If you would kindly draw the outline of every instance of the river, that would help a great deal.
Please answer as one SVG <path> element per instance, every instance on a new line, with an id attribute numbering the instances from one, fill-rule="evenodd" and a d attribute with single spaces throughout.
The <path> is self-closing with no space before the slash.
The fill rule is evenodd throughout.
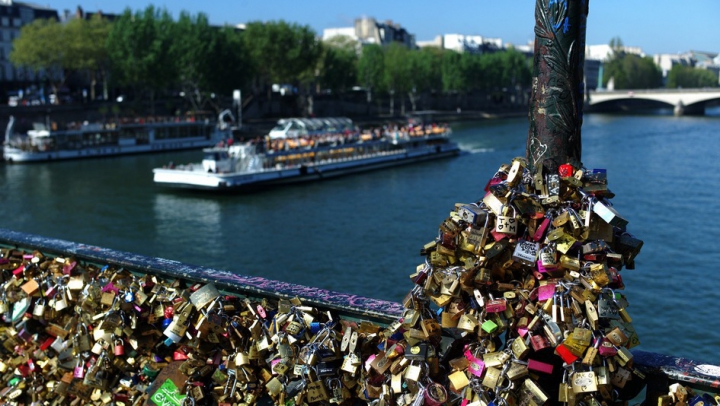
<path id="1" fill-rule="evenodd" d="M 484 186 L 500 165 L 524 154 L 528 125 L 526 118 L 454 124 L 453 138 L 469 153 L 456 158 L 402 167 L 247 195 L 221 195 L 167 191 L 153 185 L 151 169 L 171 161 L 177 164 L 200 160 L 199 151 L 22 165 L 0 165 L 0 203 L 3 228 L 254 275 L 394 301 L 400 300 L 413 286 L 408 277 L 422 260 L 418 249 L 436 237 L 438 228 L 456 202 L 471 202 L 482 198 Z M 583 130 L 583 161 L 586 168 L 606 168 L 615 207 L 629 222 L 628 231 L 646 242 L 633 270 L 622 270 L 630 312 L 642 343 L 640 349 L 720 364 L 720 330 L 712 328 L 720 296 L 720 272 L 713 267 L 720 262 L 720 157 L 720 109 L 714 109 L 705 117 L 676 117 L 666 114 L 636 115 L 586 114 Z"/>

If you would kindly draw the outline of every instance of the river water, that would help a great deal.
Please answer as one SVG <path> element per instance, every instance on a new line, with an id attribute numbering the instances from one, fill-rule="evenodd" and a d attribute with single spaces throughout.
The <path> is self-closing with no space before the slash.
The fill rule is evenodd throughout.
<path id="1" fill-rule="evenodd" d="M 187 163 L 201 159 L 198 151 L 23 165 L 0 165 L 0 227 L 24 232 L 190 263 L 398 302 L 413 286 L 408 277 L 422 260 L 418 250 L 436 236 L 438 228 L 456 202 L 471 202 L 482 198 L 484 186 L 500 165 L 524 154 L 528 125 L 526 118 L 456 124 L 453 137 L 469 153 L 459 157 L 245 195 L 221 195 L 167 191 L 154 186 L 151 169 L 168 162 Z M 640 115 L 586 115 L 583 130 L 583 161 L 586 168 L 607 168 L 610 189 L 615 192 L 614 207 L 630 222 L 627 230 L 646 242 L 633 270 L 623 270 L 630 313 L 643 345 L 638 348 L 720 364 L 720 329 L 714 328 L 720 295 L 720 203 L 720 110 L 714 109 L 705 117 L 674 117 L 668 114 Z"/>

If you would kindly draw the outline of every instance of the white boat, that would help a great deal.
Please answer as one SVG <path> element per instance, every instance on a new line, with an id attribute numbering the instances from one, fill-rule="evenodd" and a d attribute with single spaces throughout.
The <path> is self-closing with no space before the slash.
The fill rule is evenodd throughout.
<path id="1" fill-rule="evenodd" d="M 232 136 L 230 129 L 205 120 L 179 119 L 175 118 L 150 122 L 142 120 L 118 123 L 83 123 L 72 128 L 56 131 L 49 129 L 43 123 L 34 123 L 34 128 L 25 134 L 12 134 L 14 121 L 11 116 L 3 146 L 3 156 L 5 161 L 19 163 L 96 157 L 209 147 Z"/>
<path id="2" fill-rule="evenodd" d="M 234 145 L 204 149 L 204 160 L 200 163 L 153 169 L 155 183 L 162 186 L 211 190 L 247 190 L 315 180 L 382 168 L 458 155 L 460 151 L 458 145 L 449 139 L 450 127 L 415 127 L 412 132 L 354 133 L 317 135 L 302 138 L 280 139 L 268 137 L 262 142 L 253 141 Z"/>

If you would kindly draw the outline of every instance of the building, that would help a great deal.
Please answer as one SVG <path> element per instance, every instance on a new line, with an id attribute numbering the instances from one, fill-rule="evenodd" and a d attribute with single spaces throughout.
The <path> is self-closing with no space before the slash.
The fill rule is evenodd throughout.
<path id="1" fill-rule="evenodd" d="M 684 54 L 657 54 L 653 56 L 653 62 L 661 69 L 663 77 L 663 82 L 666 83 L 667 78 L 670 71 L 674 66 L 679 65 L 684 66 L 691 67 L 695 66 L 695 62 L 692 57 L 688 52 Z"/>
<path id="2" fill-rule="evenodd" d="M 416 41 L 416 44 L 418 48 L 434 47 L 435 48 L 443 48 L 443 36 L 439 35 L 432 40 L 424 41 Z"/>
<path id="3" fill-rule="evenodd" d="M 89 20 L 96 15 L 100 15 L 104 19 L 110 21 L 116 20 L 119 16 L 116 14 L 104 13 L 99 10 L 95 12 L 85 12 L 79 5 L 73 14 L 70 10 L 65 9 L 59 17 L 61 22 L 66 23 L 74 19 L 78 18 L 82 19 Z"/>
<path id="4" fill-rule="evenodd" d="M 391 43 L 399 43 L 410 49 L 416 49 L 415 37 L 404 28 L 390 20 L 383 22 L 378 22 L 375 18 L 369 17 L 355 19 L 353 27 L 329 28 L 323 30 L 323 40 L 327 40 L 336 36 L 347 36 L 357 41 L 362 44 L 372 44 L 387 45 Z"/>
<path id="5" fill-rule="evenodd" d="M 23 68 L 16 68 L 9 60 L 9 55 L 12 49 L 12 42 L 20 33 L 20 28 L 36 19 L 53 19 L 58 20 L 58 14 L 56 10 L 32 3 L 19 2 L 11 0 L 0 0 L 0 86 L 3 90 L 3 96 L 5 96 L 5 92 L 27 84 L 36 82 L 42 75 Z"/>
<path id="6" fill-rule="evenodd" d="M 477 35 L 449 34 L 442 35 L 443 48 L 453 50 L 460 53 L 469 52 L 467 53 L 481 54 L 501 50 L 503 47 L 502 39 L 498 38 L 490 38 Z"/>
<path id="7" fill-rule="evenodd" d="M 586 45 L 585 57 L 586 59 L 599 60 L 604 62 L 609 60 L 614 52 L 611 46 L 607 44 L 600 45 Z M 642 57 L 646 56 L 641 47 L 633 47 L 623 46 L 619 48 L 627 54 L 634 54 Z"/>

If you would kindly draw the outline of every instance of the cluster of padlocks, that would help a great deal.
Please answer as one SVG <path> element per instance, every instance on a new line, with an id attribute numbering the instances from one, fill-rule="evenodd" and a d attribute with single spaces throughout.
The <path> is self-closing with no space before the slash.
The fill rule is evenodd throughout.
<path id="1" fill-rule="evenodd" d="M 632 268 L 643 243 L 625 231 L 627 222 L 612 208 L 605 172 L 562 165 L 558 174 L 528 171 L 525 160 L 517 157 L 510 165 L 503 165 L 487 184 L 485 196 L 474 204 L 457 204 L 440 227 L 438 237 L 420 250 L 426 259 L 410 277 L 415 285 L 403 300 L 404 315 L 390 326 L 340 318 L 337 314 L 304 305 L 299 299 L 262 300 L 220 293 L 213 284 L 197 284 L 82 263 L 73 258 L 51 257 L 37 251 L 0 249 L 0 303 L 2 351 L 0 373 L 0 402 L 16 404 L 219 405 L 251 405 L 263 399 L 282 405 L 322 404 L 427 405 L 457 404 L 463 406 L 569 404 L 610 404 L 634 396 L 644 379 L 628 349 L 639 343 L 628 313 L 620 269 Z M 688 395 L 676 388 L 673 400 Z"/>
<path id="2" fill-rule="evenodd" d="M 657 401 L 658 406 L 664 406 L 679 405 L 683 406 L 687 405 L 694 406 L 698 406 L 717 405 L 720 400 L 720 395 L 711 396 L 709 393 L 696 392 L 691 388 L 678 383 L 674 383 L 669 386 L 668 394 L 659 396 Z"/>
<path id="3" fill-rule="evenodd" d="M 420 330 L 429 336 L 428 342 L 441 344 L 440 328 L 455 332 L 457 350 L 448 356 L 448 395 L 461 396 L 466 404 L 543 404 L 547 403 L 588 404 L 611 403 L 623 398 L 643 384 L 644 374 L 633 366 L 631 348 L 639 343 L 627 310 L 628 302 L 618 291 L 624 288 L 620 272 L 623 267 L 631 269 L 643 242 L 626 232 L 626 222 L 607 201 L 614 196 L 608 188 L 606 172 L 562 165 L 557 173 L 543 174 L 542 167 L 530 172 L 524 159 L 516 158 L 511 165 L 503 165 L 487 184 L 485 197 L 473 204 L 458 204 L 440 227 L 438 238 L 425 246 L 421 252 L 428 258 L 412 277 L 417 286 L 405 299 L 407 310 L 404 326 L 411 332 Z M 430 362 L 425 365 L 431 376 L 437 367 Z"/>

